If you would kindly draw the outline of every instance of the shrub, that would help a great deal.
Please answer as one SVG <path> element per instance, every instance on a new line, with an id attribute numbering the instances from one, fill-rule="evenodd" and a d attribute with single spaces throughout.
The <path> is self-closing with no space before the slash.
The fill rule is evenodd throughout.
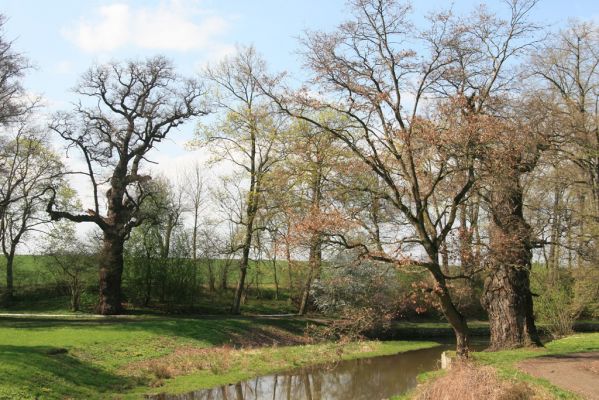
<path id="1" fill-rule="evenodd" d="M 532 276 L 532 291 L 539 294 L 534 298 L 534 308 L 536 319 L 542 324 L 544 324 L 549 334 L 554 338 L 565 336 L 572 333 L 574 324 L 582 309 L 580 305 L 573 296 L 573 281 L 568 271 L 562 271 L 543 269 L 536 269 Z"/>
<path id="2" fill-rule="evenodd" d="M 327 326 L 318 328 L 323 336 L 337 339 L 341 338 L 356 339 L 366 334 L 384 330 L 388 327 L 389 323 L 398 313 L 400 294 L 400 286 L 397 274 L 392 265 L 384 264 L 347 257 L 338 258 L 324 269 L 322 277 L 314 282 L 311 293 L 318 310 L 326 315 L 339 318 Z"/>

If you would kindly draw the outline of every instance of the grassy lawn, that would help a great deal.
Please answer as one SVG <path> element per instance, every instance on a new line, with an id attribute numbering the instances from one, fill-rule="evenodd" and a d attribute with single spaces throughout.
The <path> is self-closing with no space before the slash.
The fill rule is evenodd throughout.
<path id="1" fill-rule="evenodd" d="M 571 353 L 594 351 L 599 351 L 599 333 L 580 333 L 546 343 L 545 348 L 537 349 L 524 349 L 494 352 L 483 352 L 475 353 L 475 359 L 481 363 L 495 367 L 499 371 L 501 378 L 519 380 L 543 387 L 545 390 L 558 399 L 579 399 L 579 397 L 571 393 L 561 389 L 549 383 L 547 380 L 533 377 L 518 370 L 517 365 L 519 362 L 525 359 L 547 355 L 559 355 Z"/>
<path id="2" fill-rule="evenodd" d="M 141 398 L 143 393 L 160 392 L 181 392 L 233 382 L 272 372 L 323 362 L 388 354 L 434 346 L 433 342 L 364 342 L 341 345 L 329 343 L 306 344 L 302 334 L 307 322 L 301 319 L 237 318 L 210 318 L 198 319 L 147 317 L 135 317 L 119 320 L 26 319 L 10 318 L 0 319 L 0 398 L 12 399 L 115 398 Z"/>
<path id="3" fill-rule="evenodd" d="M 433 337 L 453 337 L 454 335 L 452 328 L 447 322 L 439 321 L 398 321 L 394 323 L 392 333 L 394 338 L 410 338 Z M 472 336 L 489 336 L 489 325 L 487 321 L 471 320 L 468 325 Z M 599 320 L 579 320 L 574 325 L 574 330 L 578 332 L 595 332 L 599 331 Z M 537 322 L 537 326 L 542 334 L 546 329 L 546 325 Z"/>
<path id="4" fill-rule="evenodd" d="M 523 372 L 518 369 L 518 363 L 526 359 L 543 356 L 594 351 L 599 351 L 599 333 L 580 333 L 546 343 L 544 348 L 532 349 L 521 349 L 492 352 L 478 352 L 472 353 L 475 361 L 480 364 L 490 366 L 496 369 L 502 379 L 525 382 L 540 389 L 541 392 L 556 399 L 573 400 L 580 400 L 579 396 L 556 386 L 544 379 L 534 377 Z M 418 378 L 420 382 L 428 382 L 443 375 L 447 371 L 439 370 L 420 374 Z M 409 393 L 394 397 L 393 400 L 407 400 L 413 397 L 413 393 Z"/>

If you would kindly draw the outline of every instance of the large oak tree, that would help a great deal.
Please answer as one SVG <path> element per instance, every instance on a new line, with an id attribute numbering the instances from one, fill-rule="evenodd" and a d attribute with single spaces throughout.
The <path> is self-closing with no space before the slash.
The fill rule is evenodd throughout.
<path id="1" fill-rule="evenodd" d="M 477 165 L 486 135 L 494 133 L 493 100 L 510 88 L 514 76 L 508 68 L 511 60 L 524 49 L 534 28 L 525 18 L 535 1 L 513 1 L 509 3 L 511 15 L 506 21 L 480 8 L 466 18 L 457 17 L 450 12 L 442 12 L 430 17 L 428 28 L 421 32 L 409 20 L 410 5 L 394 0 L 352 0 L 354 18 L 342 24 L 334 32 L 312 32 L 304 37 L 305 64 L 313 71 L 312 85 L 295 96 L 285 93 L 273 95 L 285 111 L 314 124 L 338 137 L 359 159 L 379 177 L 380 183 L 374 194 L 395 209 L 402 220 L 396 232 L 398 245 L 381 253 L 378 249 L 364 249 L 370 257 L 400 264 L 417 264 L 427 269 L 433 277 L 443 313 L 456 333 L 458 355 L 466 355 L 468 350 L 468 329 L 466 320 L 452 300 L 447 281 L 456 277 L 443 272 L 440 257 L 448 235 L 456 226 L 459 209 L 475 185 Z M 350 122 L 341 126 L 320 123 L 309 116 L 316 110 L 340 113 Z"/>
<path id="2" fill-rule="evenodd" d="M 98 312 L 102 314 L 116 314 L 122 310 L 121 283 L 124 244 L 133 229 L 144 220 L 141 204 L 151 193 L 146 184 L 151 177 L 143 172 L 143 167 L 148 161 L 148 153 L 175 128 L 191 118 L 208 113 L 201 103 L 204 92 L 202 86 L 196 81 L 183 78 L 176 74 L 170 61 L 162 57 L 155 57 L 140 61 L 133 61 L 94 66 L 85 73 L 74 91 L 83 98 L 71 113 L 57 113 L 49 127 L 67 142 L 68 149 L 78 151 L 83 158 L 91 187 L 93 206 L 84 213 L 55 209 L 53 199 L 49 203 L 47 209 L 54 221 L 65 218 L 75 222 L 90 222 L 96 224 L 103 232 L 103 244 L 100 257 L 99 273 L 100 293 Z"/>

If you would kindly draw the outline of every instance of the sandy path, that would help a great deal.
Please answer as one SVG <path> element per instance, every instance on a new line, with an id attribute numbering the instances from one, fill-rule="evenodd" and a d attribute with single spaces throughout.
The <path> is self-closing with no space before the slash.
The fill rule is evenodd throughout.
<path id="1" fill-rule="evenodd" d="M 564 355 L 539 357 L 523 361 L 519 364 L 519 368 L 523 371 L 533 376 L 546 379 L 555 385 L 578 394 L 585 399 L 592 400 L 599 400 L 599 352 L 592 352 L 588 353 L 575 353 Z"/>

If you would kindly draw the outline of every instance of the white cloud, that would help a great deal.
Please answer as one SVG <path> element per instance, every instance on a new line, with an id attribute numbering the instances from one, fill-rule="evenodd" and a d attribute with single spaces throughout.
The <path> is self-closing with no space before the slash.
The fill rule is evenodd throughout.
<path id="1" fill-rule="evenodd" d="M 116 3 L 96 8 L 97 15 L 91 19 L 83 17 L 77 22 L 62 30 L 63 35 L 83 50 L 91 53 L 111 51 L 127 46 L 131 46 L 144 49 L 185 51 L 195 49 L 213 49 L 215 38 L 224 33 L 229 25 L 229 21 L 221 16 L 209 14 L 195 7 L 187 1 L 169 0 L 152 7 L 136 7 L 123 3 Z"/>

